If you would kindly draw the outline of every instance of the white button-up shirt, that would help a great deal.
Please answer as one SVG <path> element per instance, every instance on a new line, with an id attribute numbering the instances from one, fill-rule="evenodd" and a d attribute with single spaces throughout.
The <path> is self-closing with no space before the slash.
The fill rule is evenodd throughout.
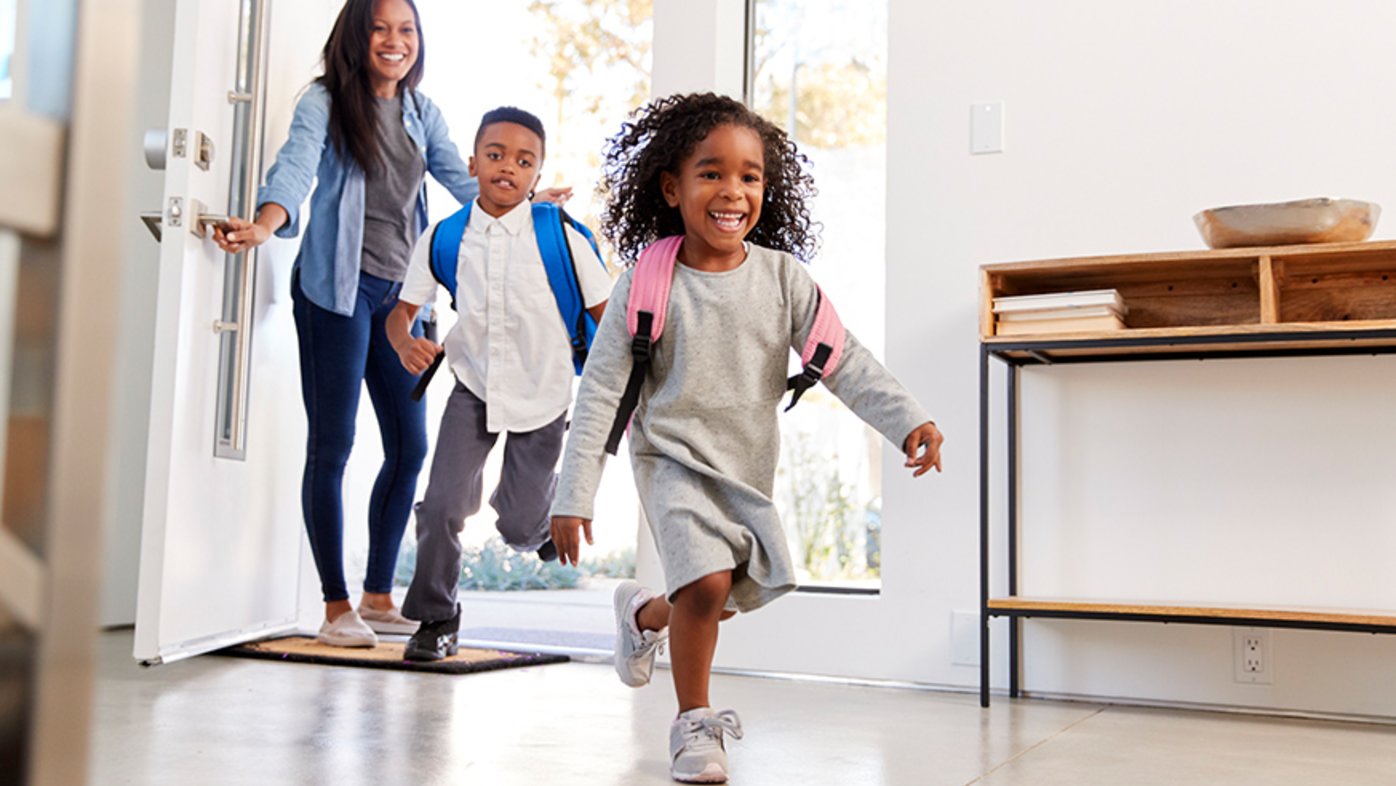
<path id="1" fill-rule="evenodd" d="M 564 326 L 544 268 L 533 227 L 531 204 L 525 201 L 498 219 L 491 216 L 475 203 L 460 246 L 457 265 L 457 320 L 443 342 L 451 369 L 466 388 L 485 402 L 488 432 L 531 432 L 552 422 L 569 407 L 575 373 L 568 329 Z M 584 237 L 570 226 L 564 227 L 574 260 L 583 301 L 589 309 L 607 299 L 613 282 Z M 434 302 L 438 285 L 430 270 L 430 248 L 434 225 L 418 239 L 399 299 L 419 306 Z"/>

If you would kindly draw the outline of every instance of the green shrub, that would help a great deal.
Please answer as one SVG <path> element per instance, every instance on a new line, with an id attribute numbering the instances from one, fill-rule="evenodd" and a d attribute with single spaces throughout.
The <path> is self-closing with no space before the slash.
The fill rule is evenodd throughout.
<path id="1" fill-rule="evenodd" d="M 581 570 L 585 575 L 615 578 L 634 578 L 636 571 L 636 554 L 634 548 L 626 548 L 598 557 L 585 558 L 581 560 Z"/>
<path id="2" fill-rule="evenodd" d="M 556 589 L 572 589 L 578 587 L 583 572 L 575 567 L 562 565 L 559 561 L 543 562 L 533 553 L 518 553 L 496 539 L 491 539 L 482 547 L 465 548 L 462 557 L 462 574 L 458 585 L 462 590 L 509 591 Z M 409 585 L 415 569 L 417 543 L 411 542 L 403 545 L 395 574 L 395 581 L 402 586 Z"/>

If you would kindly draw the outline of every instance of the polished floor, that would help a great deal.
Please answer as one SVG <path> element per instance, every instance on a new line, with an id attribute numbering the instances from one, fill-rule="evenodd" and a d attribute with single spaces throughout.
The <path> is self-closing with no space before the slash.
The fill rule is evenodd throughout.
<path id="1" fill-rule="evenodd" d="M 273 663 L 207 656 L 145 670 L 130 661 L 130 632 L 104 633 L 95 710 L 94 784 L 336 784 L 517 786 L 667 784 L 667 728 L 674 709 L 668 672 L 660 670 L 652 686 L 636 691 L 620 685 L 608 664 L 575 663 L 463 676 L 450 676 Z M 1396 727 L 1002 698 L 983 711 L 971 695 L 728 676 L 714 680 L 714 703 L 739 710 L 747 734 L 729 745 L 734 786 L 966 786 L 1043 786 L 1239 784 L 1278 786 L 1396 784 Z"/>

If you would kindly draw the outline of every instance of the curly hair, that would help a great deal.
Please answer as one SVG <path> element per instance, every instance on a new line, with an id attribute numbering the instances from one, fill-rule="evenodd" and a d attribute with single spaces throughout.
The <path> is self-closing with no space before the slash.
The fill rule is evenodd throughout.
<path id="1" fill-rule="evenodd" d="M 759 220 L 746 239 L 755 244 L 787 252 L 808 263 L 818 249 L 818 223 L 811 220 L 806 202 L 817 193 L 808 170 L 809 161 L 780 129 L 735 99 L 710 93 L 675 95 L 659 99 L 634 111 L 619 133 L 607 141 L 598 192 L 607 199 L 601 220 L 601 231 L 615 248 L 622 265 L 632 266 L 643 248 L 658 239 L 685 232 L 680 212 L 666 203 L 660 187 L 661 173 L 675 174 L 703 139 L 717 126 L 732 125 L 753 129 L 761 139 L 764 151 L 765 189 Z"/>

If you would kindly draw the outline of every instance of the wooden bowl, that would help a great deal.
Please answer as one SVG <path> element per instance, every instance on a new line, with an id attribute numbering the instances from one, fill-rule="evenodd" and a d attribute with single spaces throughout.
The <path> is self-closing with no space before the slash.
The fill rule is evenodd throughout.
<path id="1" fill-rule="evenodd" d="M 1360 242 L 1370 237 L 1380 213 L 1379 205 L 1356 200 L 1318 198 L 1278 203 L 1219 207 L 1202 211 L 1194 216 L 1194 221 L 1208 247 L 1221 248 L 1319 243 Z"/>

